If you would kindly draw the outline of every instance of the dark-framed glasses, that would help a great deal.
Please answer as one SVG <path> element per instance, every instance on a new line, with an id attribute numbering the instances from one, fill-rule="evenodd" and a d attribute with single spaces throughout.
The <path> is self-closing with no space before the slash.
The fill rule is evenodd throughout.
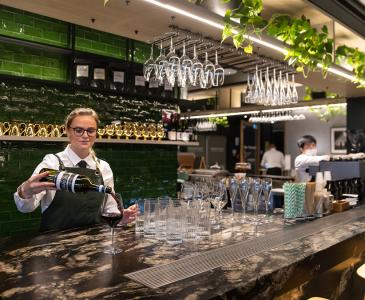
<path id="1" fill-rule="evenodd" d="M 96 135 L 97 129 L 95 128 L 89 128 L 85 129 L 81 127 L 70 127 L 74 132 L 77 137 L 79 137 L 83 136 L 85 131 L 86 131 L 88 136 L 91 137 L 97 136 Z"/>

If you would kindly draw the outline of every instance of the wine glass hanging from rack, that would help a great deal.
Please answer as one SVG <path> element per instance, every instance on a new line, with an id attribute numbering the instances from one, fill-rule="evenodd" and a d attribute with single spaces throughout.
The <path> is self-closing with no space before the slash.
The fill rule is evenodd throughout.
<path id="1" fill-rule="evenodd" d="M 164 38 L 159 41 L 159 55 L 155 60 L 153 57 L 154 43 L 151 44 L 151 51 L 149 59 L 143 64 L 143 71 L 146 81 L 157 81 L 161 85 L 167 84 L 171 86 L 208 88 L 222 86 L 224 82 L 224 69 L 219 63 L 217 50 L 215 51 L 214 62 L 209 60 L 208 50 L 211 51 L 212 44 L 203 42 L 198 40 L 193 40 L 188 36 L 179 41 L 174 44 L 174 37 L 179 36 L 178 33 L 174 34 L 170 33 L 168 54 L 165 55 L 165 50 L 163 47 Z M 176 51 L 176 44 L 182 44 L 181 56 Z M 193 52 L 190 57 L 186 49 L 187 44 L 191 48 Z M 197 49 L 198 44 L 200 51 L 204 56 L 204 60 L 200 59 Z"/>

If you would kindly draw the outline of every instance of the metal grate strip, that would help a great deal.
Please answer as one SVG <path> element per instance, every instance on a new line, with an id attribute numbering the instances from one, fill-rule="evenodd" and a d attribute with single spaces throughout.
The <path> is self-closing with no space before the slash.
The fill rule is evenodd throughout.
<path id="1" fill-rule="evenodd" d="M 127 274 L 125 276 L 142 284 L 155 289 L 202 273 L 248 257 L 292 241 L 300 239 L 333 226 L 337 226 L 343 224 L 354 221 L 354 218 L 359 218 L 364 216 L 364 209 L 360 208 L 351 211 L 333 215 L 308 223 L 303 224 L 275 232 L 268 235 L 253 239 L 240 242 L 234 244 L 211 250 L 178 260 L 164 265 L 160 265 Z"/>

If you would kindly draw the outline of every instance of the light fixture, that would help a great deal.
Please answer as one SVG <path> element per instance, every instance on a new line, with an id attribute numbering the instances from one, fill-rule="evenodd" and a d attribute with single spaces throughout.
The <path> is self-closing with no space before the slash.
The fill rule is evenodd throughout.
<path id="1" fill-rule="evenodd" d="M 208 19 L 189 12 L 185 10 L 174 6 L 169 4 L 162 3 L 156 0 L 144 0 L 144 1 L 162 8 L 170 11 L 190 18 L 208 25 L 215 28 L 222 30 L 224 29 L 224 24 L 214 21 Z M 285 55 L 288 53 L 288 49 L 273 44 L 269 42 L 263 40 L 254 36 L 244 35 L 245 38 L 249 39 L 253 42 L 272 49 L 281 53 Z M 350 80 L 355 82 L 356 77 L 341 70 L 337 68 L 333 67 L 329 67 L 328 72 Z M 319 68 L 323 69 L 323 64 L 317 63 Z M 361 80 L 360 84 L 365 84 L 365 80 Z M 237 30 L 233 30 L 234 35 L 238 33 Z"/>
<path id="2" fill-rule="evenodd" d="M 345 107 L 348 105 L 345 103 L 333 103 L 335 104 L 327 104 L 319 105 L 307 106 L 289 107 L 285 108 L 269 109 L 260 110 L 246 111 L 234 112 L 220 113 L 204 114 L 200 115 L 184 116 L 180 118 L 183 119 L 181 120 L 190 118 L 191 119 L 200 119 L 214 117 L 222 117 L 246 115 L 250 115 L 260 113 L 280 112 L 287 111 L 291 111 L 308 110 L 311 108 L 315 108 L 315 109 L 328 107 L 330 105 L 330 106 L 341 107 Z"/>
<path id="3" fill-rule="evenodd" d="M 365 279 L 365 264 L 362 265 L 358 268 L 356 272 L 358 276 L 362 277 L 361 278 Z"/>

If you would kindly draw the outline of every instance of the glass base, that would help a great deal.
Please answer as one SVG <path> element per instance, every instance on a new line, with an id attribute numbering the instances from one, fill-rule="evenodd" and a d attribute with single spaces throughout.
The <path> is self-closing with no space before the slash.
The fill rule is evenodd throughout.
<path id="1" fill-rule="evenodd" d="M 108 254 L 115 255 L 123 252 L 123 250 L 119 248 L 115 247 L 113 248 L 109 248 L 104 250 L 103 253 Z"/>

